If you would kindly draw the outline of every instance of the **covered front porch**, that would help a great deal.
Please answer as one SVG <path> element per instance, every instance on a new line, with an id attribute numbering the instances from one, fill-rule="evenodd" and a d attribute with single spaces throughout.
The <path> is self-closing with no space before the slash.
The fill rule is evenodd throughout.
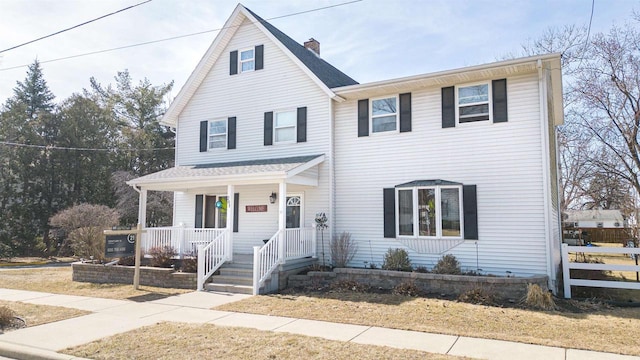
<path id="1" fill-rule="evenodd" d="M 139 224 L 145 224 L 147 191 L 174 191 L 174 226 L 168 227 L 145 228 L 141 246 L 144 254 L 157 247 L 172 247 L 179 258 L 198 257 L 198 289 L 203 291 L 205 283 L 223 264 L 233 262 L 235 254 L 251 255 L 253 294 L 259 294 L 261 288 L 279 266 L 296 259 L 315 258 L 318 251 L 313 211 L 326 211 L 328 204 L 326 191 L 319 187 L 319 168 L 324 160 L 324 155 L 246 162 L 201 165 L 188 167 L 177 167 L 135 179 L 128 183 L 140 193 Z"/>

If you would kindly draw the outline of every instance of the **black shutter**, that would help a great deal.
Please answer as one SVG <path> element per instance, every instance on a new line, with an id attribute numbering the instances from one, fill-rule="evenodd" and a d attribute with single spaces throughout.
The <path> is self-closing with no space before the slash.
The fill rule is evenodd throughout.
<path id="1" fill-rule="evenodd" d="M 411 132 L 411 120 L 412 116 L 411 109 L 411 93 L 406 93 L 404 94 L 400 94 L 400 132 Z"/>
<path id="2" fill-rule="evenodd" d="M 476 185 L 463 185 L 464 227 L 464 239 L 478 239 L 477 207 Z"/>
<path id="3" fill-rule="evenodd" d="M 442 128 L 455 127 L 455 89 L 453 86 L 451 87 L 442 88 Z"/>
<path id="4" fill-rule="evenodd" d="M 200 124 L 200 152 L 206 152 L 208 148 L 207 144 L 208 132 L 208 121 L 201 121 Z"/>
<path id="5" fill-rule="evenodd" d="M 228 118 L 227 127 L 227 148 L 230 149 L 235 149 L 236 147 L 236 117 L 230 117 Z"/>
<path id="6" fill-rule="evenodd" d="M 238 73 L 238 52 L 237 50 L 235 51 L 231 51 L 230 54 L 230 75 L 234 75 Z"/>
<path id="7" fill-rule="evenodd" d="M 238 225 L 239 205 L 239 193 L 235 193 L 234 195 L 233 204 L 233 211 L 234 215 L 233 222 L 233 232 L 238 232 Z"/>
<path id="8" fill-rule="evenodd" d="M 369 136 L 369 104 L 368 99 L 358 100 L 358 137 Z"/>
<path id="9" fill-rule="evenodd" d="M 259 46 L 255 46 L 255 53 L 254 51 L 255 59 L 255 70 L 260 70 L 264 68 L 264 46 L 262 45 L 257 45 Z"/>
<path id="10" fill-rule="evenodd" d="M 264 115 L 264 144 L 265 146 L 272 145 L 273 143 L 273 112 L 265 112 Z"/>
<path id="11" fill-rule="evenodd" d="M 502 79 L 498 80 L 492 80 L 492 90 L 493 112 L 493 123 L 508 122 L 507 105 L 507 100 L 506 79 Z"/>
<path id="12" fill-rule="evenodd" d="M 297 142 L 306 142 L 307 126 L 307 108 L 305 107 L 301 107 L 297 109 Z"/>
<path id="13" fill-rule="evenodd" d="M 195 218 L 194 227 L 197 228 L 202 228 L 203 226 L 203 195 L 196 195 L 195 208 Z"/>
<path id="14" fill-rule="evenodd" d="M 395 210 L 395 188 L 385 188 L 383 194 L 384 220 L 384 238 L 396 238 Z"/>

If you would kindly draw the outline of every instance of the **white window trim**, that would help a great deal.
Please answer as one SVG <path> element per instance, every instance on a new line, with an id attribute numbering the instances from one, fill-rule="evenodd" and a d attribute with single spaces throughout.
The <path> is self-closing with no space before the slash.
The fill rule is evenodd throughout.
<path id="1" fill-rule="evenodd" d="M 213 120 L 208 120 L 207 125 L 207 150 L 210 151 L 215 151 L 224 150 L 228 148 L 228 119 L 211 119 Z M 210 130 L 210 126 L 211 122 L 217 122 L 219 121 L 224 121 L 225 123 L 225 133 L 213 134 L 211 134 Z M 225 145 L 222 147 L 216 148 L 210 147 L 210 142 L 211 136 L 221 136 L 224 135 L 225 139 Z"/>
<path id="2" fill-rule="evenodd" d="M 397 188 L 395 190 L 395 216 L 396 230 L 395 234 L 399 238 L 428 239 L 451 239 L 453 240 L 464 239 L 464 218 L 463 189 L 463 185 L 435 185 L 433 186 L 420 186 Z M 441 189 L 458 189 L 459 199 L 460 235 L 460 236 L 442 236 Z M 419 229 L 418 191 L 422 189 L 435 189 L 436 217 L 436 236 L 419 236 Z M 399 218 L 400 214 L 399 193 L 402 190 L 412 190 L 412 199 L 413 235 L 400 235 L 399 231 L 400 223 Z"/>
<path id="3" fill-rule="evenodd" d="M 255 47 L 250 47 L 252 48 L 246 48 L 238 50 L 238 72 L 241 73 L 246 73 L 255 71 L 255 60 L 256 56 L 255 51 Z M 246 52 L 247 51 L 253 51 L 253 55 L 252 59 L 242 60 L 242 52 Z M 243 70 L 242 65 L 243 63 L 247 63 L 248 62 L 253 62 L 254 65 L 252 70 Z"/>
<path id="4" fill-rule="evenodd" d="M 272 142 L 274 145 L 279 144 L 288 144 L 297 143 L 297 109 L 290 109 L 284 110 L 274 111 L 273 124 L 273 140 Z M 293 113 L 295 117 L 295 121 L 293 125 L 282 126 L 278 127 L 277 124 L 277 119 L 278 115 L 283 113 Z M 287 141 L 278 141 L 276 136 L 277 130 L 281 129 L 285 129 L 288 128 L 294 128 L 294 139 Z"/>
<path id="5" fill-rule="evenodd" d="M 492 81 L 482 81 L 480 82 L 468 83 L 455 86 L 454 90 L 455 98 L 455 111 L 456 123 L 463 126 L 468 126 L 474 124 L 493 123 L 493 116 Z M 489 116 L 488 120 L 484 120 L 468 122 L 460 122 L 459 107 L 460 109 L 459 98 L 459 89 L 478 85 L 488 85 L 488 106 Z M 474 103 L 464 104 L 464 106 L 479 105 L 486 103 L 484 101 Z"/>
<path id="6" fill-rule="evenodd" d="M 300 228 L 304 228 L 305 226 L 305 212 L 304 203 L 305 205 L 304 198 L 304 193 L 288 193 L 287 192 L 286 197 L 293 197 L 295 196 L 300 197 Z M 287 202 L 285 197 L 285 208 Z M 286 215 L 286 209 L 284 209 L 285 213 Z M 286 227 L 286 222 L 285 225 Z M 287 228 L 290 229 L 292 228 Z"/>
<path id="7" fill-rule="evenodd" d="M 399 123 L 399 116 L 400 110 L 399 95 L 395 95 L 391 96 L 383 96 L 369 99 L 369 134 L 373 135 L 394 133 L 398 133 L 400 124 Z M 373 116 L 373 102 L 376 100 L 388 99 L 389 98 L 395 98 L 396 102 L 396 111 L 395 115 L 396 119 L 396 126 L 395 130 L 391 131 L 383 131 L 373 132 L 373 120 L 374 118 L 390 116 L 391 115 L 383 115 Z"/>

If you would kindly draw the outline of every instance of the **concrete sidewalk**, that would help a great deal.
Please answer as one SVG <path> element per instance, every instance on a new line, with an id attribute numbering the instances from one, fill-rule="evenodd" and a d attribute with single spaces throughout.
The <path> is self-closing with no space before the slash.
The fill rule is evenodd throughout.
<path id="1" fill-rule="evenodd" d="M 106 337 L 163 321 L 198 323 L 208 323 L 220 326 L 236 326 L 268 331 L 292 333 L 339 341 L 418 350 L 433 353 L 454 355 L 480 359 L 503 360 L 519 359 L 572 360 L 621 360 L 640 359 L 637 357 L 494 340 L 409 331 L 282 317 L 208 310 L 212 307 L 243 299 L 249 295 L 205 292 L 194 292 L 141 303 L 137 302 L 6 289 L 0 289 L 0 300 L 17 301 L 36 304 L 52 305 L 91 311 L 91 314 L 47 324 L 13 331 L 0 335 L 0 358 L 5 357 L 19 359 L 78 359 L 71 356 L 56 353 L 61 350 L 94 341 Z"/>

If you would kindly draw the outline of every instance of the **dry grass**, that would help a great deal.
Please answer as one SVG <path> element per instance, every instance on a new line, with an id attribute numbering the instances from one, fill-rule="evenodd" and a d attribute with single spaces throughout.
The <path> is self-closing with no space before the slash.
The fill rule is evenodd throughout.
<path id="1" fill-rule="evenodd" d="M 334 293 L 257 296 L 215 308 L 221 310 L 291 317 L 428 332 L 505 340 L 544 345 L 576 348 L 633 355 L 640 355 L 640 337 L 630 335 L 640 327 L 640 308 L 594 309 L 587 313 L 574 313 L 554 311 L 533 311 L 515 308 L 505 308 L 470 304 L 437 299 L 415 298 L 385 294 L 365 294 L 352 292 L 348 293 Z"/>
<path id="2" fill-rule="evenodd" d="M 89 314 L 91 313 L 86 311 L 55 306 L 40 305 L 19 302 L 1 301 L 0 299 L 0 307 L 5 306 L 14 311 L 16 315 L 25 320 L 28 327 L 35 326 Z"/>
<path id="3" fill-rule="evenodd" d="M 170 323 L 163 323 L 142 328 L 63 351 L 67 354 L 94 359 L 247 359 L 397 359 L 433 359 L 444 360 L 463 359 L 458 357 L 434 354 L 418 351 L 326 340 L 307 336 L 230 327 L 218 327 L 210 324 L 198 325 Z"/>
<path id="4" fill-rule="evenodd" d="M 23 290 L 48 292 L 58 294 L 63 294 L 96 297 L 114 299 L 145 300 L 151 300 L 168 296 L 175 295 L 192 291 L 193 290 L 161 288 L 146 286 L 141 286 L 139 290 L 135 291 L 132 285 L 118 284 L 98 284 L 72 281 L 72 272 L 71 267 L 66 267 L 62 268 L 45 268 L 33 269 L 5 270 L 0 273 L 0 288 L 5 288 Z"/>
<path id="5" fill-rule="evenodd" d="M 535 284 L 528 284 L 527 289 L 527 293 L 523 301 L 525 305 L 529 308 L 551 311 L 556 309 L 556 305 L 550 292 L 542 289 L 539 285 Z"/>
<path id="6" fill-rule="evenodd" d="M 75 261 L 75 259 L 70 257 L 49 258 L 37 257 L 14 257 L 16 258 L 5 259 L 7 258 L 0 259 L 0 267 L 28 266 L 29 265 L 42 265 L 50 263 L 69 262 Z"/>

